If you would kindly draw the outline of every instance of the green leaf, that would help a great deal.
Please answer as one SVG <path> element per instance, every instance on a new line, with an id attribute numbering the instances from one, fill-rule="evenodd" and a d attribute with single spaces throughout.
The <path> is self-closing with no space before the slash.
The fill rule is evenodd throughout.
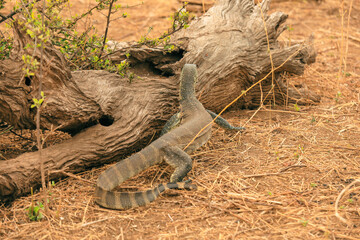
<path id="1" fill-rule="evenodd" d="M 299 112 L 300 111 L 300 107 L 296 104 L 294 104 L 294 107 L 295 111 Z"/>
<path id="2" fill-rule="evenodd" d="M 301 223 L 305 228 L 307 226 L 309 221 L 307 220 L 302 220 Z"/>
<path id="3" fill-rule="evenodd" d="M 29 29 L 27 29 L 26 32 L 29 36 L 30 35 L 31 38 L 34 38 L 35 35 L 34 32 Z"/>

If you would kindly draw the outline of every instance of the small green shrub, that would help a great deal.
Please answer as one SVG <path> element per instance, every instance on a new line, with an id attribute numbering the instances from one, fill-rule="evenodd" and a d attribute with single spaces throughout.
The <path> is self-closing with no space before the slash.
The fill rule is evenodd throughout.
<path id="1" fill-rule="evenodd" d="M 41 212 L 42 211 L 44 210 L 44 205 L 40 202 L 36 202 L 36 205 L 32 204 L 29 208 L 26 209 L 27 213 L 28 216 L 31 221 L 39 221 L 44 218 Z"/>

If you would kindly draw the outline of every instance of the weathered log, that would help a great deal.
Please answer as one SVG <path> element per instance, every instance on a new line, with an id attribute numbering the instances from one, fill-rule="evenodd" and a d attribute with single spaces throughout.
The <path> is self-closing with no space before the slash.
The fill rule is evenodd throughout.
<path id="1" fill-rule="evenodd" d="M 94 166 L 99 166 L 122 158 L 127 155 L 138 150 L 150 141 L 169 117 L 177 111 L 178 76 L 183 63 L 197 63 L 199 75 L 197 89 L 200 99 L 209 110 L 219 111 L 240 94 L 271 71 L 271 67 L 265 31 L 260 9 L 263 9 L 274 67 L 282 66 L 275 72 L 274 81 L 269 77 L 250 91 L 236 103 L 236 107 L 253 108 L 260 105 L 261 89 L 265 95 L 274 88 L 276 103 L 283 104 L 288 96 L 290 101 L 319 101 L 318 97 L 310 92 L 302 95 L 301 89 L 287 89 L 280 75 L 284 72 L 302 75 L 305 65 L 315 61 L 315 52 L 312 45 L 303 44 L 282 48 L 276 40 L 284 29 L 283 24 L 287 18 L 286 14 L 277 12 L 270 15 L 266 14 L 269 4 L 266 0 L 260 5 L 254 5 L 251 0 L 223 0 L 209 10 L 205 15 L 191 23 L 190 27 L 175 34 L 171 40 L 180 48 L 170 54 L 160 47 L 153 48 L 127 43 L 122 44 L 114 58 L 115 62 L 125 59 L 126 53 L 130 53 L 130 61 L 132 69 L 139 78 L 134 79 L 131 83 L 126 79 L 104 71 L 70 71 L 62 55 L 50 45 L 46 46 L 44 58 L 44 68 L 46 73 L 42 81 L 46 99 L 46 105 L 42 107 L 41 126 L 45 130 L 53 127 L 72 133 L 73 137 L 63 143 L 44 149 L 42 154 L 45 161 L 45 168 L 51 180 L 61 177 L 61 173 L 50 173 L 59 170 L 70 172 L 79 172 Z M 38 76 L 31 78 L 24 78 L 21 70 L 24 66 L 21 56 L 28 51 L 23 48 L 31 39 L 14 23 L 15 47 L 9 59 L 0 62 L 0 119 L 19 128 L 35 128 L 35 111 L 30 108 L 32 98 L 36 96 L 39 83 Z M 0 199 L 7 200 L 28 193 L 31 186 L 38 186 L 40 179 L 38 153 L 22 154 L 13 160 L 0 161 Z M 40 50 L 35 55 L 40 59 Z"/>

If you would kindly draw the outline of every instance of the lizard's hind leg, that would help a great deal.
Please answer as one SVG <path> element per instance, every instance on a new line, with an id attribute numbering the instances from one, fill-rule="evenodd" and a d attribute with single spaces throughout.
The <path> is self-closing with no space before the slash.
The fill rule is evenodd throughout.
<path id="1" fill-rule="evenodd" d="M 166 162 L 175 169 L 173 173 L 170 178 L 170 182 L 181 182 L 183 179 L 192 168 L 192 160 L 191 158 L 185 151 L 178 147 L 174 146 L 170 146 L 163 149 L 165 162 Z"/>

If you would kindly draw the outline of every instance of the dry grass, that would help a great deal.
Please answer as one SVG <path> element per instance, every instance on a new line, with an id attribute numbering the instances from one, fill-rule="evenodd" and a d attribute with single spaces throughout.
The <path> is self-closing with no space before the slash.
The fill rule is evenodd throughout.
<path id="1" fill-rule="evenodd" d="M 345 43 L 341 44 L 342 34 L 341 16 L 339 12 L 340 4 L 334 0 L 328 0 L 323 3 L 296 1 L 273 4 L 272 11 L 285 11 L 291 16 L 288 21 L 295 30 L 282 34 L 283 42 L 300 40 L 315 32 L 315 45 L 318 50 L 317 62 L 309 67 L 303 76 L 289 78 L 290 84 L 304 84 L 322 96 L 321 104 L 314 106 L 301 106 L 298 112 L 291 106 L 260 110 L 247 125 L 247 131 L 241 134 L 228 133 L 214 126 L 213 136 L 207 144 L 193 155 L 194 167 L 189 175 L 200 188 L 196 192 L 172 191 L 165 194 L 149 206 L 125 211 L 114 211 L 101 208 L 93 203 L 93 185 L 78 178 L 95 182 L 97 177 L 105 168 L 92 170 L 58 182 L 51 190 L 50 200 L 51 214 L 46 221 L 30 222 L 24 210 L 31 204 L 31 196 L 16 200 L 12 206 L 0 208 L 0 238 L 7 239 L 230 239 L 360 239 L 360 183 L 355 181 L 360 178 L 360 105 L 360 64 L 360 31 L 359 1 L 355 1 L 349 26 L 348 44 L 349 50 L 346 57 Z M 126 183 L 126 189 L 141 185 L 145 189 L 168 178 L 171 171 L 166 165 L 153 167 Z M 247 122 L 255 111 L 232 110 L 224 115 L 234 125 Z M 346 74 L 338 78 L 339 69 L 344 67 L 338 63 L 340 58 L 346 59 Z M 350 1 L 345 1 L 344 10 L 348 9 Z M 38 199 L 41 195 L 35 194 L 33 199 Z M 343 29 L 343 35 L 348 31 Z"/>

